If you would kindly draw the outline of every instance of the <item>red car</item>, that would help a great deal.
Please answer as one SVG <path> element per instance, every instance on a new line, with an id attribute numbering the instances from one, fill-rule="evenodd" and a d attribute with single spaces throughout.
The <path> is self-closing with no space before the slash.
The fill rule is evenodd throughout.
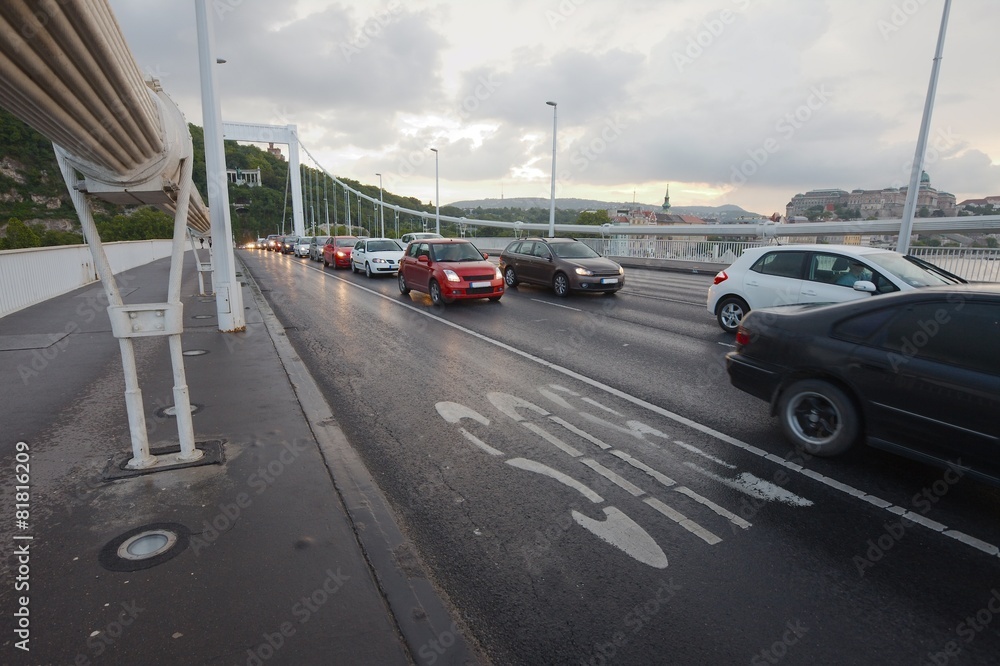
<path id="1" fill-rule="evenodd" d="M 340 268 L 350 268 L 353 247 L 359 239 L 354 236 L 330 236 L 323 248 L 323 259 L 324 267 L 328 267 L 332 265 L 335 269 Z"/>
<path id="2" fill-rule="evenodd" d="M 401 294 L 406 295 L 412 290 L 428 293 L 433 303 L 439 305 L 461 299 L 478 299 L 487 298 L 495 303 L 502 297 L 505 287 L 502 274 L 471 242 L 465 240 L 440 238 L 415 240 L 410 242 L 400 263 L 398 274 L 398 284 Z"/>

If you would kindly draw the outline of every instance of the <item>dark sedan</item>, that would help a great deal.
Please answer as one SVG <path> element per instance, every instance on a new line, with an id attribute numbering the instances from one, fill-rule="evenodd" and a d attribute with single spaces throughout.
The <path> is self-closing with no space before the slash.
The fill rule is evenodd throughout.
<path id="1" fill-rule="evenodd" d="M 1000 285 L 968 285 L 954 287 L 933 287 L 842 304 L 822 306 L 794 306 L 754 310 L 745 316 L 737 332 L 736 349 L 725 356 L 732 385 L 768 402 L 789 441 L 817 457 L 841 454 L 859 439 L 880 448 L 937 465 L 953 467 L 1000 484 Z"/>
<path id="2" fill-rule="evenodd" d="M 587 291 L 614 294 L 624 286 L 624 270 L 619 264 L 602 256 L 583 242 L 570 238 L 530 238 L 511 242 L 500 254 L 499 266 L 507 286 L 514 287 L 523 282 L 553 289 L 557 296 L 564 297 L 572 291 Z"/>

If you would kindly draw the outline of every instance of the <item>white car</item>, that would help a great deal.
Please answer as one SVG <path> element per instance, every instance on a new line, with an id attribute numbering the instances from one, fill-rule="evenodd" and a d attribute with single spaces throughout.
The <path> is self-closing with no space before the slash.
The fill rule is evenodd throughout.
<path id="1" fill-rule="evenodd" d="M 889 250 L 859 246 L 814 244 L 805 245 L 766 246 L 748 249 L 730 266 L 717 274 L 708 291 L 707 308 L 725 332 L 735 332 L 744 315 L 753 309 L 800 303 L 831 303 L 848 301 L 885 293 L 937 285 L 954 285 L 965 281 L 927 262 Z"/>
<path id="2" fill-rule="evenodd" d="M 385 238 L 369 238 L 360 240 L 353 247 L 351 262 L 352 271 L 356 273 L 362 271 L 369 277 L 381 274 L 395 274 L 399 269 L 400 261 L 404 253 L 404 249 L 395 239 Z"/>
<path id="3" fill-rule="evenodd" d="M 401 236 L 399 240 L 400 244 L 405 248 L 408 244 L 414 240 L 419 240 L 435 238 L 443 238 L 442 234 L 431 232 L 410 232 L 412 233 L 407 233 Z"/>
<path id="4" fill-rule="evenodd" d="M 296 239 L 295 243 L 294 243 L 292 252 L 294 256 L 302 258 L 310 257 L 309 256 L 310 245 L 314 237 L 304 236 Z"/>

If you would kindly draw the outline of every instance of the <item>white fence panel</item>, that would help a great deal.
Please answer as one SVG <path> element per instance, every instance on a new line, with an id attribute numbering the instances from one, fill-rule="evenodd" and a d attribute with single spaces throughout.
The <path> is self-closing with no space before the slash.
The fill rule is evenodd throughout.
<path id="1" fill-rule="evenodd" d="M 98 280 L 91 255 L 86 245 L 73 245 L 0 251 L 0 317 L 48 299 L 68 292 Z M 130 241 L 103 244 L 114 274 L 170 256 L 173 242 L 168 239 L 158 240 Z"/>

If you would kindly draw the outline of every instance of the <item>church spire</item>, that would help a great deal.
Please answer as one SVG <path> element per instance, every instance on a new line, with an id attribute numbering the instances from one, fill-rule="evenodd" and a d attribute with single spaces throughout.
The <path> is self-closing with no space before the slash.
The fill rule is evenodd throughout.
<path id="1" fill-rule="evenodd" d="M 669 210 L 670 206 L 669 188 L 669 184 L 667 184 L 666 192 L 662 206 L 662 209 L 665 211 Z"/>

